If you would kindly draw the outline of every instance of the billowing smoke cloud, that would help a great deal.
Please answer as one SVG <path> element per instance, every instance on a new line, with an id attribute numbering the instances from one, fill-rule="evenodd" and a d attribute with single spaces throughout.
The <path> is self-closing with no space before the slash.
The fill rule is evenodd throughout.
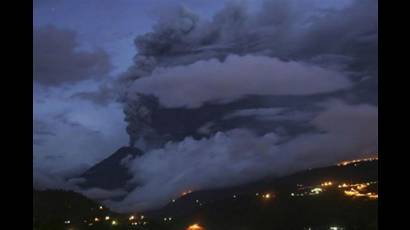
<path id="1" fill-rule="evenodd" d="M 321 8 L 321 4 L 310 4 L 312 1 L 267 0 L 259 10 L 251 12 L 243 1 L 229 3 L 210 20 L 203 19 L 186 8 L 163 14 L 151 32 L 137 37 L 135 43 L 138 51 L 133 64 L 121 77 L 115 86 L 121 93 L 131 146 L 139 140 L 157 140 L 159 143 L 149 144 L 144 155 L 133 160 L 127 164 L 139 185 L 120 202 L 108 202 L 112 207 L 120 211 L 144 210 L 160 207 L 187 189 L 197 190 L 220 187 L 243 183 L 270 175 L 281 175 L 305 168 L 315 167 L 377 151 L 378 121 L 377 107 L 371 97 L 360 95 L 377 95 L 377 30 L 377 0 L 357 0 L 340 9 Z"/>
<path id="2" fill-rule="evenodd" d="M 371 0 L 355 1 L 340 9 L 323 8 L 321 4 L 312 4 L 308 1 L 297 1 L 269 0 L 264 2 L 263 6 L 256 12 L 249 10 L 245 1 L 230 2 L 210 20 L 203 19 L 189 9 L 182 7 L 175 11 L 164 13 L 151 32 L 137 37 L 135 41 L 138 52 L 135 58 L 135 63 L 121 78 L 119 87 L 123 93 L 122 101 L 126 104 L 125 111 L 131 145 L 138 139 L 156 132 L 149 128 L 150 119 L 147 111 L 151 108 L 140 102 L 137 93 L 149 93 L 158 97 L 163 106 L 174 107 L 189 106 L 194 107 L 213 100 L 230 100 L 246 94 L 312 94 L 341 89 L 350 85 L 346 75 L 354 81 L 370 76 L 377 77 L 377 1 Z M 142 111 L 143 115 L 138 115 L 136 109 Z"/>
<path id="3" fill-rule="evenodd" d="M 359 152 L 365 155 L 377 151 L 378 128 L 377 124 L 378 116 L 377 107 L 364 104 L 356 105 L 349 105 L 337 100 L 323 104 L 324 111 L 317 115 L 311 122 L 318 130 L 306 133 L 281 144 L 281 136 L 273 132 L 258 136 L 248 130 L 238 129 L 218 133 L 211 137 L 198 140 L 188 137 L 177 143 L 168 143 L 164 148 L 153 150 L 134 160 L 130 167 L 135 176 L 134 180 L 142 184 L 127 196 L 121 203 L 110 203 L 112 207 L 120 211 L 142 210 L 160 207 L 189 189 L 196 190 L 215 188 L 248 182 L 269 175 L 281 175 L 310 167 L 317 167 L 334 163 L 339 160 L 357 157 Z"/>

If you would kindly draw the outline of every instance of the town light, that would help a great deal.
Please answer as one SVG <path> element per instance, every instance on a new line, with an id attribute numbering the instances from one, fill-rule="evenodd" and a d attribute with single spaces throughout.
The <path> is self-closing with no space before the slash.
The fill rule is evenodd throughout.
<path id="1" fill-rule="evenodd" d="M 187 229 L 188 230 L 206 230 L 204 228 L 197 224 L 192 224 L 194 225 L 190 225 Z"/>

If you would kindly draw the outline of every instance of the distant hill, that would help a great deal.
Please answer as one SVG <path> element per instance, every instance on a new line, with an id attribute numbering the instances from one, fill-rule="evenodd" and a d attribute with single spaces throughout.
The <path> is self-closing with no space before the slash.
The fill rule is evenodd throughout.
<path id="1" fill-rule="evenodd" d="M 116 214 L 105 207 L 99 211 L 99 204 L 76 193 L 58 190 L 50 191 L 33 191 L 34 201 L 34 221 L 37 225 L 37 229 L 68 229 L 67 225 L 76 229 L 124 229 L 157 230 L 183 230 L 196 223 L 206 230 L 265 230 L 275 229 L 282 230 L 302 229 L 321 230 L 334 228 L 348 230 L 355 229 L 360 230 L 377 229 L 378 215 L 378 203 L 377 199 L 347 196 L 344 192 L 346 188 L 338 187 L 342 184 L 369 184 L 363 193 L 377 193 L 378 173 L 378 161 L 363 162 L 342 166 L 332 166 L 302 171 L 279 179 L 269 178 L 252 183 L 228 188 L 192 192 L 177 198 L 161 209 L 138 214 L 146 216 L 144 220 L 137 218 L 133 221 L 128 219 L 131 214 Z M 96 222 L 92 221 L 95 216 L 102 218 L 107 215 L 111 216 L 111 220 Z M 311 189 L 317 187 L 323 188 L 323 192 L 312 195 Z M 328 187 L 323 187 L 325 182 L 331 181 L 332 185 Z M 115 219 L 119 225 L 113 226 L 111 221 Z M 70 219 L 71 224 L 63 224 L 66 219 Z M 305 194 L 300 196 L 294 194 Z"/>
<path id="2" fill-rule="evenodd" d="M 320 184 L 324 181 L 330 181 L 344 183 L 351 183 L 367 181 L 378 181 L 378 164 L 377 160 L 372 162 L 365 162 L 355 165 L 350 165 L 341 167 L 337 166 L 332 166 L 307 170 L 302 171 L 291 175 L 279 178 L 267 178 L 254 182 L 242 185 L 225 188 L 200 191 L 196 191 L 184 196 L 180 197 L 177 202 L 170 201 L 170 203 L 161 209 L 150 212 L 150 215 L 159 216 L 164 216 L 171 215 L 176 216 L 188 214 L 194 210 L 198 209 L 198 204 L 194 201 L 198 200 L 208 203 L 218 202 L 220 200 L 231 199 L 233 195 L 238 195 L 237 196 L 253 194 L 264 191 L 274 191 L 279 190 L 288 193 L 298 188 L 297 185 L 316 185 Z"/>

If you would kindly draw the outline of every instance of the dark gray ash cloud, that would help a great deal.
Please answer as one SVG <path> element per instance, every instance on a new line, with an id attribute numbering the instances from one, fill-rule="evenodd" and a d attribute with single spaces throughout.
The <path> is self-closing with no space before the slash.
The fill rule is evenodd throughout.
<path id="1" fill-rule="evenodd" d="M 56 28 L 55 26 L 51 25 L 33 29 L 33 80 L 38 83 L 44 86 L 60 86 L 64 84 L 70 84 L 89 79 L 98 79 L 104 77 L 110 72 L 112 67 L 110 61 L 109 55 L 102 49 L 97 49 L 90 51 L 81 50 L 77 40 L 77 34 L 73 31 Z"/>
<path id="2" fill-rule="evenodd" d="M 145 129 L 139 124 L 148 123 L 134 112 L 127 111 L 128 108 L 143 107 L 138 101 L 137 92 L 152 94 L 160 98 L 161 105 L 179 107 L 193 105 L 183 101 L 197 98 L 200 93 L 203 100 L 194 105 L 199 106 L 203 102 L 218 99 L 221 93 L 241 95 L 241 88 L 236 87 L 243 81 L 250 87 L 254 86 L 254 90 L 249 90 L 242 93 L 254 94 L 261 84 L 267 87 L 273 84 L 280 90 L 283 95 L 296 93 L 287 87 L 290 83 L 296 88 L 299 83 L 291 77 L 286 76 L 292 73 L 282 73 L 274 79 L 269 72 L 261 72 L 264 78 L 253 78 L 249 76 L 253 70 L 257 73 L 261 64 L 261 59 L 273 58 L 280 65 L 291 63 L 305 65 L 307 69 L 320 68 L 335 74 L 322 73 L 318 77 L 302 83 L 306 93 L 311 94 L 340 89 L 347 86 L 349 81 L 356 82 L 366 77 L 377 78 L 377 30 L 377 2 L 372 0 L 355 1 L 348 7 L 341 9 L 323 9 L 306 1 L 266 1 L 258 11 L 252 13 L 244 2 L 230 2 L 210 20 L 205 19 L 184 7 L 163 14 L 151 32 L 137 37 L 135 41 L 138 52 L 135 58 L 135 64 L 124 73 L 119 83 L 125 107 L 131 143 L 135 143 L 143 135 Z M 328 85 L 327 89 L 309 90 L 309 86 L 316 86 L 334 80 L 331 75 L 344 75 L 344 82 L 334 82 L 334 86 Z M 265 69 L 277 70 L 277 66 L 264 64 Z M 231 64 L 232 55 L 239 55 L 237 63 Z M 240 60 L 252 59 L 256 59 L 245 63 L 242 68 Z M 210 63 L 214 63 L 214 67 L 204 70 Z M 203 72 L 210 77 L 197 76 Z M 231 69 L 231 73 L 223 74 L 226 69 Z M 225 77 L 218 77 L 215 72 L 221 73 Z M 273 92 L 259 91 L 266 94 L 276 94 Z M 241 78 L 241 72 L 248 73 Z M 167 77 L 174 72 L 176 76 Z M 168 101 L 178 96 L 173 102 Z M 295 71 L 290 68 L 289 72 Z"/>

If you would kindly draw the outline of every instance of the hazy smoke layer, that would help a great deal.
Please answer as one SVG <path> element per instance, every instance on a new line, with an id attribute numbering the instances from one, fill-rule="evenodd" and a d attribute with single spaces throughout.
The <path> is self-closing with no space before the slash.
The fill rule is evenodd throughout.
<path id="1" fill-rule="evenodd" d="M 166 107 L 200 107 L 203 103 L 211 101 L 217 102 L 221 100 L 224 102 L 236 99 L 248 95 L 303 95 L 333 91 L 351 86 L 351 82 L 341 73 L 302 63 L 294 62 L 285 62 L 275 59 L 267 57 L 245 56 L 241 57 L 235 56 L 229 56 L 224 62 L 220 62 L 214 59 L 207 61 L 200 61 L 190 65 L 170 68 L 162 68 L 155 70 L 151 77 L 143 78 L 134 82 L 132 86 L 131 90 L 141 93 L 153 95 L 159 98 L 160 104 Z"/>

